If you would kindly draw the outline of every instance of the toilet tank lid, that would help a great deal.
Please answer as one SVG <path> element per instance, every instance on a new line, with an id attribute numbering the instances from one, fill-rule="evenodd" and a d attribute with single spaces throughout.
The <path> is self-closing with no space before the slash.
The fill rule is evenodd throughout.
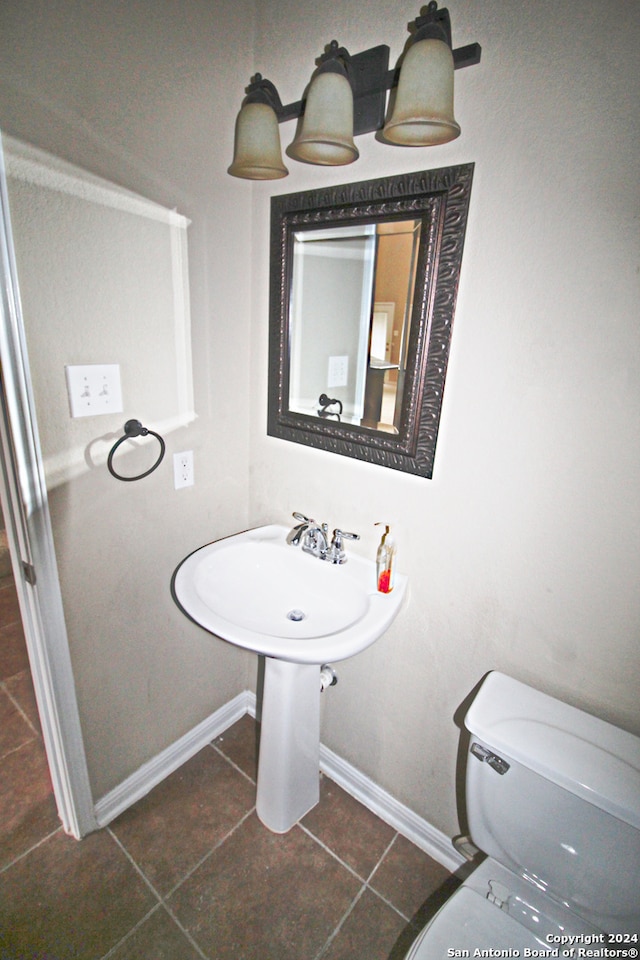
<path id="1" fill-rule="evenodd" d="M 465 724 L 469 731 L 495 752 L 522 764 L 553 782 L 640 829 L 640 738 L 535 689 L 495 670 L 487 675 L 465 717 Z"/>

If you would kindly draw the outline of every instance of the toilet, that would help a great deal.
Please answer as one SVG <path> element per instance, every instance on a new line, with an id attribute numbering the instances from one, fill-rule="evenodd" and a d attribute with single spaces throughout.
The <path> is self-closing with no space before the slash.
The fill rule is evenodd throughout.
<path id="1" fill-rule="evenodd" d="M 497 671 L 486 676 L 464 720 L 469 737 L 466 770 L 466 807 L 471 843 L 486 856 L 421 932 L 405 960 L 438 960 L 453 957 L 637 956 L 640 937 L 640 738 L 534 689 Z M 602 953 L 603 947 L 620 953 Z"/>

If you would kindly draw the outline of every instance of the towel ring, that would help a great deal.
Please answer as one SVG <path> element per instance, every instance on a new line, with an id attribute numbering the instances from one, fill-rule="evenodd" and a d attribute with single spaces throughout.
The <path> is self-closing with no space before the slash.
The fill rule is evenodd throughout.
<path id="1" fill-rule="evenodd" d="M 338 399 L 334 398 L 332 399 L 327 396 L 328 395 L 324 393 L 320 395 L 318 402 L 322 407 L 317 411 L 320 418 L 336 417 L 339 422 L 343 411 L 343 403 Z M 339 409 L 337 412 L 328 410 L 327 407 L 338 404 Z"/>
<path id="2" fill-rule="evenodd" d="M 162 437 L 157 433 L 144 427 L 138 420 L 130 419 L 124 425 L 124 434 L 113 446 L 108 456 L 107 465 L 110 472 L 114 477 L 122 481 L 133 481 L 141 479 L 147 476 L 157 468 L 163 459 L 165 452 L 165 443 Z M 144 472 L 136 476 L 123 476 L 117 473 L 112 465 L 113 457 L 117 449 L 125 440 L 139 436 L 145 436 L 150 434 L 158 439 L 160 446 L 160 453 L 158 458 L 151 468 Z"/>

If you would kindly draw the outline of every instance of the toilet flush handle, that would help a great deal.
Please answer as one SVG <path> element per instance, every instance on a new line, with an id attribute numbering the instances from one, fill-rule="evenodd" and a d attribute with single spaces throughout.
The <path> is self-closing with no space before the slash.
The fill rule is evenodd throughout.
<path id="1" fill-rule="evenodd" d="M 487 900 L 494 904 L 501 909 L 509 912 L 509 899 L 511 895 L 511 891 L 502 884 L 493 880 L 489 880 L 489 890 L 486 896 Z"/>
<path id="2" fill-rule="evenodd" d="M 482 762 L 487 762 L 499 775 L 503 775 L 510 769 L 510 764 L 500 757 L 478 743 L 473 741 L 470 749 L 472 754 Z"/>

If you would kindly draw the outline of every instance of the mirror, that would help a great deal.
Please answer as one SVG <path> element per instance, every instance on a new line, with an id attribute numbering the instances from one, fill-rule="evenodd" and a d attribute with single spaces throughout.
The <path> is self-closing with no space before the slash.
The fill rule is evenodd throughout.
<path id="1" fill-rule="evenodd" d="M 437 437 L 474 164 L 464 165 L 275 197 L 271 201 L 271 263 L 268 434 L 431 478 Z"/>

